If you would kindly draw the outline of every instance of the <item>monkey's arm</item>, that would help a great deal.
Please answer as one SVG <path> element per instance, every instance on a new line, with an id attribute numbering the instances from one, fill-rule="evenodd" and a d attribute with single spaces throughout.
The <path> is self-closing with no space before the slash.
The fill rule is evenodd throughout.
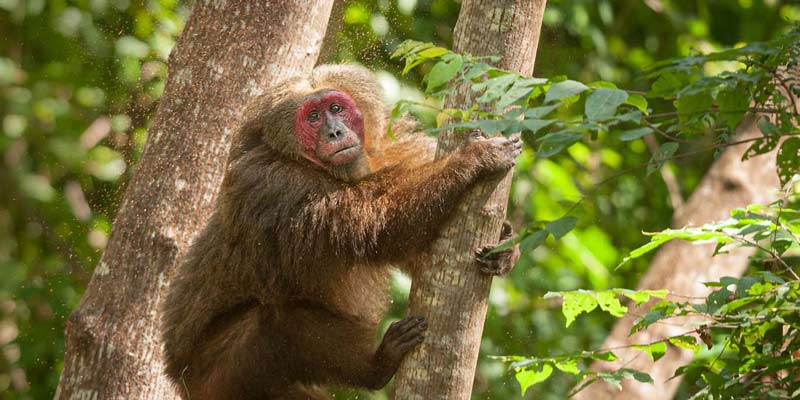
<path id="1" fill-rule="evenodd" d="M 302 235 L 306 240 L 313 238 L 320 247 L 320 251 L 328 257 L 345 261 L 379 262 L 397 262 L 422 249 L 435 238 L 441 225 L 450 214 L 465 191 L 480 178 L 495 176 L 513 166 L 514 160 L 521 150 L 521 143 L 518 138 L 507 139 L 503 138 L 481 139 L 476 138 L 467 143 L 461 150 L 450 157 L 424 164 L 412 169 L 393 169 L 377 173 L 355 185 L 335 191 L 309 203 L 299 218 Z"/>

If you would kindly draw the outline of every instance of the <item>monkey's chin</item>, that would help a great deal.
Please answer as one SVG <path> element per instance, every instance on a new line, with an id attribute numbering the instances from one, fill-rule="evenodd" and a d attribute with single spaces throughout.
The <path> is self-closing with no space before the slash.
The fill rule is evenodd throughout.
<path id="1" fill-rule="evenodd" d="M 362 152 L 361 145 L 355 145 L 337 151 L 331 155 L 328 162 L 332 165 L 338 167 L 342 167 L 352 163 L 358 159 Z"/>
<path id="2" fill-rule="evenodd" d="M 366 158 L 363 153 L 359 153 L 359 156 L 353 161 L 349 163 L 341 165 L 337 165 L 329 164 L 328 171 L 337 179 L 347 182 L 354 182 L 359 180 L 370 174 L 370 169 Z"/>

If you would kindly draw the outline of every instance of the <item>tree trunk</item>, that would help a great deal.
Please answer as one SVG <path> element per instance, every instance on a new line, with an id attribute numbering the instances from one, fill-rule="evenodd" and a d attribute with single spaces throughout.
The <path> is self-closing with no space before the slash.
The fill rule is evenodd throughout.
<path id="1" fill-rule="evenodd" d="M 316 1 L 314 5 L 298 0 L 275 0 L 252 2 L 195 2 L 191 16 L 169 59 L 169 75 L 164 94 L 152 125 L 144 152 L 118 212 L 107 248 L 95 270 L 82 301 L 67 323 L 64 369 L 55 395 L 56 399 L 170 399 L 177 395 L 163 373 L 159 324 L 159 302 L 179 259 L 212 212 L 229 150 L 231 137 L 240 123 L 241 112 L 250 98 L 262 93 L 274 82 L 295 74 L 308 74 L 315 63 L 324 36 L 332 0 Z"/>
<path id="2" fill-rule="evenodd" d="M 728 218 L 731 209 L 753 203 L 769 203 L 777 198 L 773 191 L 780 187 L 775 170 L 775 152 L 753 158 L 744 162 L 740 161 L 745 151 L 749 146 L 745 144 L 728 148 L 712 166 L 686 204 L 677 211 L 673 219 L 673 226 L 699 225 Z M 688 296 L 707 296 L 710 291 L 701 282 L 715 281 L 724 276 L 741 276 L 749 263 L 748 257 L 755 253 L 752 248 L 741 248 L 724 255 L 712 257 L 715 244 L 700 245 L 676 240 L 659 249 L 638 289 L 667 289 L 676 294 Z M 655 363 L 642 351 L 633 349 L 619 349 L 614 351 L 620 360 L 610 363 L 595 363 L 591 369 L 613 370 L 623 366 L 647 372 L 654 380 L 654 384 L 641 383 L 632 379 L 623 381 L 621 393 L 616 387 L 601 381 L 593 384 L 577 394 L 575 400 L 626 399 L 671 400 L 680 383 L 680 379 L 669 380 L 674 374 L 676 368 L 691 361 L 693 353 L 670 345 L 665 356 Z M 648 304 L 637 307 L 631 305 L 628 315 L 617 322 L 602 348 L 612 348 L 637 343 L 648 343 L 687 332 L 691 327 L 662 324 L 654 324 L 646 330 L 629 336 L 630 329 L 637 315 L 643 315 L 648 310 Z M 751 118 L 740 125 L 738 140 L 762 135 Z"/>
<path id="3" fill-rule="evenodd" d="M 501 181 L 478 185 L 467 195 L 454 216 L 443 228 L 441 238 L 433 243 L 429 259 L 422 260 L 426 265 L 415 268 L 419 273 L 413 280 L 409 302 L 409 315 L 426 315 L 429 325 L 425 341 L 403 361 L 395 378 L 395 399 L 411 400 L 468 399 L 471 393 L 486 310 L 491 278 L 481 274 L 474 261 L 475 251 L 489 245 L 497 244 L 505 214 L 511 177 L 510 171 Z M 454 35 L 454 51 L 480 56 L 489 55 L 501 55 L 500 67 L 528 75 L 532 74 L 546 0 L 465 0 L 462 4 Z M 445 102 L 445 107 L 467 108 L 472 104 L 470 87 L 461 86 Z M 438 140 L 437 158 L 456 148 L 463 138 L 451 131 L 442 134 Z"/>

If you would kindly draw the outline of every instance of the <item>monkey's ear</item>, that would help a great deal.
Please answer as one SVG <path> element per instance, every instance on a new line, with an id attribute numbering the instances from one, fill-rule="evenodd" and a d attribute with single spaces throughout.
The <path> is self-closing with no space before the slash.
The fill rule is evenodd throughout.
<path id="1" fill-rule="evenodd" d="M 368 153 L 374 154 L 378 149 L 380 138 L 384 136 L 386 131 L 386 124 L 385 105 L 382 98 L 382 88 L 371 71 L 363 67 L 355 65 L 343 65 L 320 65 L 313 70 L 311 78 L 311 86 L 316 90 L 327 88 L 335 89 L 349 94 L 354 100 L 361 111 L 364 122 L 365 146 Z"/>
<path id="2" fill-rule="evenodd" d="M 274 85 L 258 96 L 253 98 L 242 113 L 242 124 L 234 134 L 229 160 L 229 164 L 235 161 L 251 150 L 264 143 L 273 149 L 292 157 L 297 157 L 297 148 L 294 136 L 294 116 L 302 96 L 311 92 L 311 87 L 307 80 L 295 77 Z"/>

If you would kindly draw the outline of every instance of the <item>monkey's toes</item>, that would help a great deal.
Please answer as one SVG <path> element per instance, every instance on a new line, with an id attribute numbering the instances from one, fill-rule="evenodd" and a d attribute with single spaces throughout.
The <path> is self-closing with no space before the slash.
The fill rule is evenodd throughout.
<path id="1" fill-rule="evenodd" d="M 513 267 L 516 261 L 514 256 L 515 250 L 513 247 L 496 253 L 490 254 L 494 247 L 488 246 L 477 252 L 476 251 L 475 259 L 479 266 L 482 273 L 494 276 L 499 276 L 506 275 Z"/>

